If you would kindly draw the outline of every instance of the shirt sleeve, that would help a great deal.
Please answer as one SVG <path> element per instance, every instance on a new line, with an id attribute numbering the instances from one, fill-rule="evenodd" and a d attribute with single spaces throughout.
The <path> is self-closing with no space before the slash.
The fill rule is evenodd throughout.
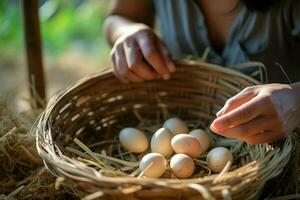
<path id="1" fill-rule="evenodd" d="M 292 31 L 292 35 L 296 37 L 300 37 L 300 1 L 298 0 L 294 0 L 292 4 L 292 16 L 293 24 Z"/>

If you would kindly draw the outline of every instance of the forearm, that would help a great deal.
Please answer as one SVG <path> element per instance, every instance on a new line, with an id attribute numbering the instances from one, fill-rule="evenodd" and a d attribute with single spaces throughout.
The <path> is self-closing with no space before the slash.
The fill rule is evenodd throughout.
<path id="1" fill-rule="evenodd" d="M 104 32 L 106 36 L 108 41 L 113 45 L 119 37 L 133 28 L 137 25 L 143 25 L 153 26 L 154 20 L 154 6 L 152 0 L 116 0 L 114 5 L 109 15 L 106 19 L 104 25 Z"/>

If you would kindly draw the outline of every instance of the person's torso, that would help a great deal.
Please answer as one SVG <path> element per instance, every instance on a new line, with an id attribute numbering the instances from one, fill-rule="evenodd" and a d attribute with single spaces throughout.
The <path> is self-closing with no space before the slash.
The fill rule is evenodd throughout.
<path id="1" fill-rule="evenodd" d="M 179 59 L 191 56 L 195 58 L 201 57 L 206 48 L 209 47 L 208 61 L 214 63 L 225 66 L 233 65 L 250 61 L 258 61 L 263 63 L 267 66 L 269 77 L 271 82 L 285 82 L 286 78 L 280 68 L 276 63 L 281 64 L 292 81 L 300 81 L 300 58 L 300 34 L 295 29 L 297 29 L 293 21 L 295 17 L 289 7 L 295 0 L 287 0 L 265 12 L 258 12 L 250 11 L 242 4 L 239 12 L 231 24 L 222 51 L 217 51 L 210 39 L 209 31 L 206 25 L 203 13 L 195 1 L 191 0 L 155 0 L 155 6 L 158 17 L 160 32 L 162 38 L 169 48 L 175 58 Z M 300 6 L 297 10 L 300 12 Z"/>

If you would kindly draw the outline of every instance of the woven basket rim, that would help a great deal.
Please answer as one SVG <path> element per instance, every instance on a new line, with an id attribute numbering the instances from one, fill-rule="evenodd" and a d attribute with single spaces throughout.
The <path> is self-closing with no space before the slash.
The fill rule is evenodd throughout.
<path id="1" fill-rule="evenodd" d="M 67 162 L 67 161 L 55 154 L 63 154 L 63 151 L 54 143 L 49 141 L 45 138 L 40 137 L 40 131 L 44 131 L 45 127 L 51 126 L 49 119 L 53 110 L 64 97 L 76 88 L 100 76 L 103 77 L 109 77 L 113 76 L 112 68 L 106 68 L 81 79 L 74 84 L 58 93 L 51 98 L 46 108 L 35 123 L 31 132 L 36 133 L 37 147 L 39 155 L 41 156 L 48 170 L 53 174 L 57 176 L 57 172 L 53 172 L 53 168 L 48 166 L 53 164 L 59 172 L 60 170 L 60 175 L 71 176 L 73 172 L 68 173 L 63 170 L 63 164 Z M 147 184 L 161 186 L 169 188 L 176 188 L 181 185 L 189 186 L 189 184 L 194 184 L 213 181 L 218 177 L 218 174 L 213 175 L 202 178 L 192 179 L 165 179 L 161 178 L 157 179 L 153 178 L 138 179 L 135 177 L 111 177 L 105 176 L 99 177 L 92 173 L 95 169 L 91 168 L 91 176 L 86 177 L 85 181 L 92 181 L 97 182 L 100 178 L 102 182 L 120 184 L 124 183 L 129 184 L 135 184 L 142 185 Z M 266 154 L 265 158 L 261 158 L 258 160 L 253 161 L 237 169 L 225 173 L 224 177 L 234 175 L 240 177 L 246 177 L 250 174 L 258 173 L 257 170 L 260 169 L 262 175 L 264 172 L 267 174 L 276 172 L 268 172 L 268 161 L 282 151 L 285 151 L 285 156 L 289 156 L 292 148 L 291 137 L 284 140 L 283 147 L 275 147 Z M 232 75 L 236 75 L 254 84 L 260 84 L 260 82 L 251 77 L 245 75 L 237 71 L 214 64 L 196 62 L 187 60 L 174 61 L 178 65 L 187 65 L 196 67 L 200 65 L 207 70 L 216 71 Z M 41 145 L 42 141 L 46 143 L 52 151 L 51 155 L 45 153 Z M 52 135 L 48 134 L 49 139 L 53 142 Z M 261 169 L 258 165 L 265 166 L 266 168 Z M 74 161 L 75 164 L 81 161 Z M 53 156 L 56 156 L 56 161 Z"/>
<path id="2" fill-rule="evenodd" d="M 228 74 L 236 75 L 241 77 L 257 85 L 262 83 L 257 80 L 253 78 L 235 70 L 215 64 L 202 62 L 198 62 L 193 60 L 184 59 L 182 60 L 175 60 L 174 63 L 176 65 L 187 65 L 196 67 L 200 65 L 205 68 L 209 70 L 216 71 Z M 78 81 L 62 90 L 57 92 L 53 97 L 51 97 L 47 105 L 46 109 L 53 109 L 52 102 L 56 102 L 63 98 L 63 95 L 66 94 L 73 89 L 83 84 L 84 84 L 92 79 L 96 78 L 100 75 L 103 76 L 107 76 L 113 74 L 113 70 L 110 66 L 106 68 L 102 69 L 78 80 Z"/>

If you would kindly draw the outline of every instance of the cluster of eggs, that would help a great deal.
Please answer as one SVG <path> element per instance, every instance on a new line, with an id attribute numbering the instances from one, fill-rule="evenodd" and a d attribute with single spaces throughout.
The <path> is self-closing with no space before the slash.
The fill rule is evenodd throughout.
<path id="1" fill-rule="evenodd" d="M 139 167 L 143 174 L 143 176 L 150 177 L 161 177 L 167 169 L 168 163 L 166 158 L 170 158 L 170 162 L 169 166 L 173 174 L 178 178 L 189 178 L 194 172 L 195 168 L 195 164 L 193 159 L 198 157 L 209 149 L 210 139 L 207 133 L 201 129 L 195 129 L 189 132 L 188 126 L 179 118 L 170 118 L 164 123 L 162 128 L 158 129 L 153 135 L 150 143 L 151 153 L 146 154 L 140 161 Z M 148 139 L 144 133 L 136 128 L 125 128 L 120 131 L 119 138 L 120 142 L 123 147 L 130 152 L 137 153 L 143 153 L 148 149 L 149 145 Z M 207 158 L 207 165 L 213 172 L 217 173 L 221 171 L 228 162 L 232 163 L 233 157 L 230 151 L 223 147 L 216 147 L 209 151 Z"/>

